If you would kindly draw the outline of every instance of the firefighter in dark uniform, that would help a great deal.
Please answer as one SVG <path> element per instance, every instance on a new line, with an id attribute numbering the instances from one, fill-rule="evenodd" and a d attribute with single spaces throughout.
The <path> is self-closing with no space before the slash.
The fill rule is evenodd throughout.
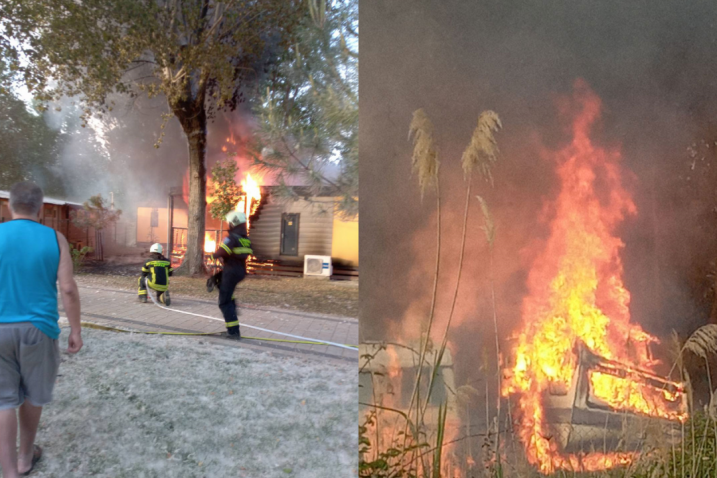
<path id="1" fill-rule="evenodd" d="M 173 272 L 170 261 L 162 255 L 162 246 L 158 243 L 154 243 L 150 249 L 150 260 L 145 263 L 142 268 L 142 274 L 139 280 L 139 286 L 138 295 L 141 302 L 147 303 L 147 285 L 152 289 L 157 291 L 158 300 L 167 306 L 171 305 L 168 288 L 169 284 L 169 278 Z"/>
<path id="2" fill-rule="evenodd" d="M 246 277 L 246 260 L 253 253 L 248 235 L 245 214 L 237 211 L 232 211 L 225 217 L 230 226 L 228 234 L 212 257 L 216 259 L 223 258 L 223 269 L 219 286 L 219 306 L 221 310 L 226 324 L 228 337 L 234 339 L 240 339 L 241 337 L 234 293 L 236 286 Z"/>

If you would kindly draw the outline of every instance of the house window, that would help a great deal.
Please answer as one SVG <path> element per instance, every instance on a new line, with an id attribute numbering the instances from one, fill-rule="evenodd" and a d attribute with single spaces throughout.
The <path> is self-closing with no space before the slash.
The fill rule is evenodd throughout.
<path id="1" fill-rule="evenodd" d="M 153 208 L 151 212 L 150 223 L 151 221 L 150 227 L 158 227 L 158 216 L 159 216 L 157 208 Z"/>

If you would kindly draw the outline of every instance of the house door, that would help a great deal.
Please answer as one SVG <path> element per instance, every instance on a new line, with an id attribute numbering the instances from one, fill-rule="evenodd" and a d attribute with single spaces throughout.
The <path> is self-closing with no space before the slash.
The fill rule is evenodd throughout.
<path id="1" fill-rule="evenodd" d="M 299 218 L 300 214 L 296 213 L 282 213 L 281 246 L 281 255 L 294 256 L 298 256 L 299 223 Z"/>

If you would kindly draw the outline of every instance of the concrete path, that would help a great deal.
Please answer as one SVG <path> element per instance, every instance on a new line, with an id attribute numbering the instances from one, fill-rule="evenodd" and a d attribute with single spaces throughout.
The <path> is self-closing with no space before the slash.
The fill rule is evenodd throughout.
<path id="1" fill-rule="evenodd" d="M 223 322 L 178 313 L 158 308 L 150 300 L 146 303 L 140 303 L 135 292 L 84 285 L 80 285 L 81 307 L 82 320 L 97 324 L 141 331 L 182 332 L 221 332 L 226 330 Z M 311 338 L 355 346 L 358 342 L 358 319 L 240 304 L 241 314 L 240 323 Z M 208 336 L 201 339 L 232 346 L 237 346 L 307 357 L 358 362 L 358 352 L 333 346 L 285 343 L 246 339 L 238 342 L 219 337 Z M 173 295 L 170 308 L 205 315 L 221 319 L 221 313 L 215 301 L 203 300 Z M 242 327 L 242 335 L 247 337 L 289 339 L 283 336 Z M 65 315 L 61 307 L 60 312 Z"/>

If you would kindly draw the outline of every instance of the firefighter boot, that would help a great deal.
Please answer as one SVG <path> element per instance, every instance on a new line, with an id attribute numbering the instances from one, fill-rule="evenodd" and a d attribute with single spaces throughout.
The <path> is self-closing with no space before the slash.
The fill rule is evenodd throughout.
<path id="1" fill-rule="evenodd" d="M 165 291 L 163 294 L 163 301 L 165 305 L 169 307 L 171 305 L 171 301 L 169 293 L 169 291 Z"/>
<path id="2" fill-rule="evenodd" d="M 138 298 L 141 303 L 147 303 L 147 296 L 145 295 L 139 295 Z"/>
<path id="3" fill-rule="evenodd" d="M 233 326 L 228 328 L 227 329 L 227 333 L 226 337 L 231 340 L 239 340 L 242 338 L 240 333 L 239 326 Z"/>

